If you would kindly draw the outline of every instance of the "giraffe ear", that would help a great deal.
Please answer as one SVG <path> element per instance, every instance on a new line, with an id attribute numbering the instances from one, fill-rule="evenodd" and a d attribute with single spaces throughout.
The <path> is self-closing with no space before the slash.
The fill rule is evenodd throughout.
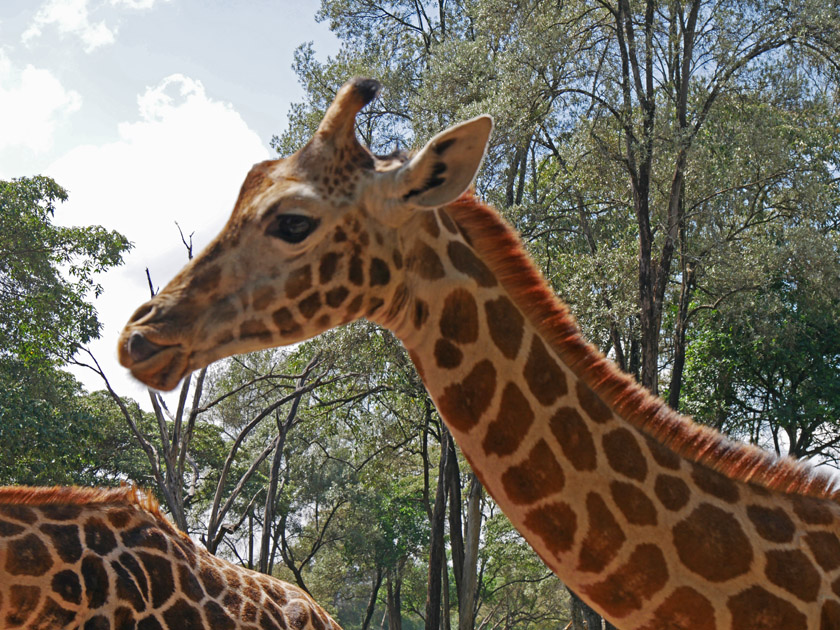
<path id="1" fill-rule="evenodd" d="M 419 153 L 397 171 L 396 191 L 405 204 L 422 207 L 438 207 L 454 201 L 471 185 L 484 157 L 493 127 L 493 119 L 488 115 L 483 115 L 451 127 L 433 137 Z"/>

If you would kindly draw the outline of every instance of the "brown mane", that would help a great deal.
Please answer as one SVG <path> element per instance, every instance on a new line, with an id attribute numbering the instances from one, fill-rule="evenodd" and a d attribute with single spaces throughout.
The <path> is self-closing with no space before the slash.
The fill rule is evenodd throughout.
<path id="1" fill-rule="evenodd" d="M 652 395 L 584 339 L 567 307 L 557 298 L 525 251 L 518 237 L 496 211 L 468 194 L 446 207 L 488 266 L 537 330 L 575 374 L 582 379 L 618 414 L 648 436 L 689 460 L 709 467 L 732 479 L 785 493 L 795 493 L 836 501 L 840 500 L 840 490 L 830 475 L 816 471 L 812 466 L 787 458 L 779 458 L 755 446 L 733 441 L 710 428 L 698 424 L 668 407 L 663 400 Z"/>
<path id="2" fill-rule="evenodd" d="M 72 486 L 39 487 L 21 486 L 0 486 L 0 505 L 23 505 L 30 506 L 53 505 L 76 505 L 80 506 L 103 505 L 117 505 L 131 507 L 146 512 L 170 531 L 188 540 L 188 536 L 173 526 L 161 511 L 159 504 L 151 493 L 132 485 L 123 485 L 117 488 L 84 487 Z"/>

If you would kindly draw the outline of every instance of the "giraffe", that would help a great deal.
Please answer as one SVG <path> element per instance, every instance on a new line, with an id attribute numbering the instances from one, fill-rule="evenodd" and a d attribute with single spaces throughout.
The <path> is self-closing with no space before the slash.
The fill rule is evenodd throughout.
<path id="1" fill-rule="evenodd" d="M 301 589 L 272 577 L 231 564 L 198 547 L 161 514 L 154 499 L 132 487 L 106 489 L 66 487 L 37 488 L 0 486 L 0 628 L 101 630 L 341 630 L 337 623 Z"/>
<path id="2" fill-rule="evenodd" d="M 230 219 L 216 239 L 151 300 L 135 311 L 119 338 L 118 357 L 136 378 L 153 387 L 170 390 L 186 373 L 227 355 L 297 342 L 362 316 L 391 330 L 404 344 L 447 426 L 484 486 L 546 564 L 593 608 L 622 630 L 717 630 L 735 628 L 766 630 L 840 629 L 840 494 L 831 479 L 790 460 L 776 459 L 754 447 L 738 444 L 677 414 L 619 370 L 583 339 L 568 309 L 554 295 L 503 218 L 468 191 L 485 153 L 494 122 L 484 115 L 439 132 L 415 155 L 374 156 L 355 136 L 355 115 L 378 95 L 378 81 L 352 79 L 341 88 L 308 145 L 290 157 L 256 164 L 246 176 Z"/>

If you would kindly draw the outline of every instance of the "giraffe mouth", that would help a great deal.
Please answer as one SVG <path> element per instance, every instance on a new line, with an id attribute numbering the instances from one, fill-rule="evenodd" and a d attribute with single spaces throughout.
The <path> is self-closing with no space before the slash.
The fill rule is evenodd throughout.
<path id="1" fill-rule="evenodd" d="M 181 344 L 160 344 L 150 339 L 142 332 L 135 330 L 122 338 L 118 348 L 118 357 L 121 364 L 130 370 L 134 377 L 149 387 L 160 390 L 169 391 L 175 388 L 189 369 L 189 362 L 190 356 Z"/>

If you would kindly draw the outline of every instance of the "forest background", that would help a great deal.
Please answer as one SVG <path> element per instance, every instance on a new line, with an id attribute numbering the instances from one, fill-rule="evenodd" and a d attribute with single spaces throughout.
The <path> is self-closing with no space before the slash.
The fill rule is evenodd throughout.
<path id="1" fill-rule="evenodd" d="M 341 40 L 340 54 L 319 63 L 310 44 L 300 45 L 293 64 L 307 97 L 291 109 L 289 126 L 271 144 L 282 155 L 304 144 L 340 85 L 352 75 L 377 77 L 386 89 L 358 118 L 358 135 L 379 154 L 417 145 L 448 125 L 488 112 L 497 124 L 476 190 L 515 226 L 552 287 L 569 304 L 588 340 L 673 407 L 740 440 L 823 466 L 840 465 L 840 8 L 833 0 L 747 1 L 323 0 L 319 16 Z M 0 484 L 115 485 L 127 479 L 154 490 L 172 520 L 215 554 L 299 584 L 349 628 L 553 628 L 601 624 L 546 569 L 483 491 L 448 434 L 399 342 L 387 332 L 362 321 L 290 349 L 261 352 L 220 362 L 187 378 L 174 406 L 150 391 L 151 413 L 113 388 L 86 345 L 100 333 L 96 312 L 97 273 L 119 264 L 132 238 L 94 226 L 59 227 L 52 216 L 66 195 L 59 182 L 36 175 L 0 183 Z M 100 373 L 103 389 L 89 394 L 63 367 L 80 364 Z M 184 235 L 185 260 L 193 254 L 190 239 Z"/>

